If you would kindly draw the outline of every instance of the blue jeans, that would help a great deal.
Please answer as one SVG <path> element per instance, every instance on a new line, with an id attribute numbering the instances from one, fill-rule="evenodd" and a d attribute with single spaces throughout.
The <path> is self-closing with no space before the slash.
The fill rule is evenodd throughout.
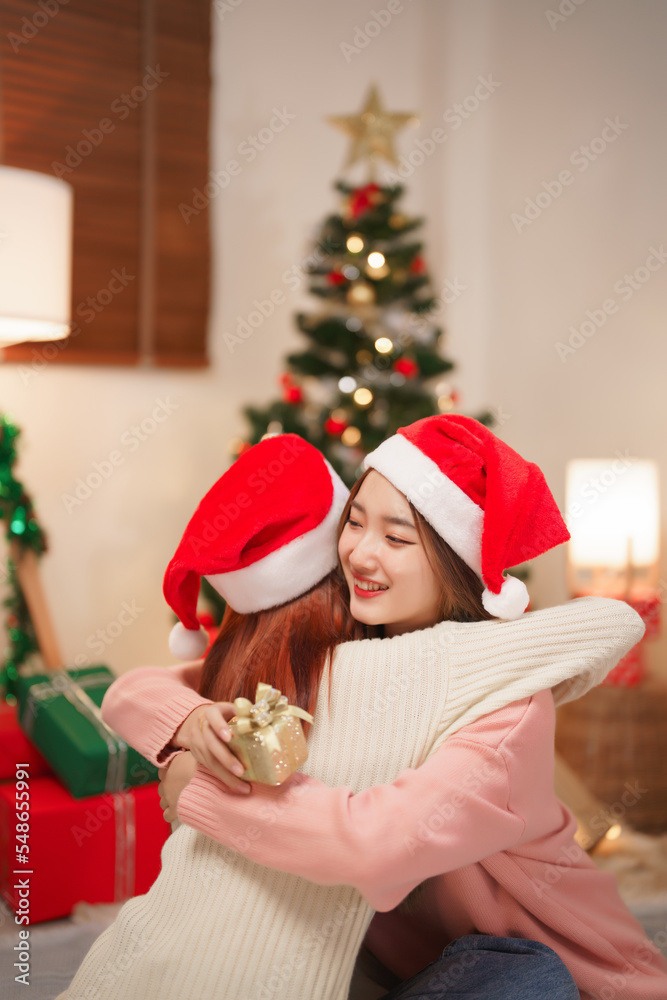
<path id="1" fill-rule="evenodd" d="M 461 937 L 450 943 L 439 958 L 408 980 L 400 983 L 383 996 L 383 1000 L 473 1000 L 580 1000 L 580 994 L 568 969 L 556 953 L 543 943 L 524 939 L 476 934 Z"/>

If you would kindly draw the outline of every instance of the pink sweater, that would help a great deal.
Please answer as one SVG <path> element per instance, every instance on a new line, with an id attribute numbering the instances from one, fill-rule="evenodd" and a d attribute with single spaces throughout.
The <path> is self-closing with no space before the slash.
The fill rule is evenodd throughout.
<path id="1" fill-rule="evenodd" d="M 404 771 L 391 785 L 373 787 L 355 795 L 347 788 L 331 788 L 304 774 L 295 774 L 283 788 L 254 784 L 250 796 L 231 795 L 217 778 L 201 765 L 179 798 L 178 815 L 183 822 L 261 864 L 299 875 L 321 885 L 354 885 L 377 911 L 364 943 L 394 973 L 405 980 L 436 958 L 451 939 L 474 932 L 539 940 L 553 948 L 567 964 L 585 1000 L 667 1000 L 667 964 L 620 899 L 613 875 L 602 873 L 574 841 L 575 819 L 553 793 L 554 702 L 551 691 L 544 691 L 493 712 L 455 732 L 421 767 Z M 180 751 L 169 745 L 172 735 L 192 709 L 208 701 L 195 693 L 203 661 L 167 668 L 145 668 L 122 675 L 108 691 L 102 706 L 103 719 L 155 764 L 163 764 Z M 410 914 L 395 908 L 413 889 L 428 879 Z"/>

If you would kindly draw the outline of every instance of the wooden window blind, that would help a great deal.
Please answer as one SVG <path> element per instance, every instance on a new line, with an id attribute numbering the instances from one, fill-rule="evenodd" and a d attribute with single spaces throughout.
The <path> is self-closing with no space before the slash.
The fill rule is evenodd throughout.
<path id="1" fill-rule="evenodd" d="M 74 187 L 72 334 L 65 342 L 15 345 L 4 350 L 4 360 L 26 361 L 38 354 L 52 362 L 170 366 L 203 366 L 207 364 L 206 333 L 208 311 L 210 257 L 207 185 L 210 76 L 210 3 L 206 0 L 49 0 L 0 0 L 0 95 L 3 163 L 61 176 Z"/>

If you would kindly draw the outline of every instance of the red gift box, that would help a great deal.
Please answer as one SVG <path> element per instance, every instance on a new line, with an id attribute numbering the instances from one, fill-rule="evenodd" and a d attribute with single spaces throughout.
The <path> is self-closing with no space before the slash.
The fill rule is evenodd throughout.
<path id="1" fill-rule="evenodd" d="M 608 674 L 601 684 L 605 686 L 633 687 L 639 685 L 645 678 L 647 673 L 644 661 L 643 649 L 640 642 L 627 653 Z"/>
<path id="2" fill-rule="evenodd" d="M 26 915 L 31 924 L 68 916 L 77 902 L 100 903 L 119 902 L 147 892 L 160 871 L 162 847 L 171 831 L 160 808 L 156 781 L 120 792 L 75 799 L 55 777 L 29 778 L 29 852 L 19 852 L 25 841 L 22 825 L 17 817 L 17 785 L 15 781 L 0 786 L 0 894 L 20 920 Z M 28 857 L 28 864 L 17 860 L 19 855 Z"/>
<path id="3" fill-rule="evenodd" d="M 661 593 L 656 591 L 647 591 L 626 599 L 632 608 L 641 616 L 646 628 L 645 634 L 643 640 L 656 637 L 660 634 L 660 629 L 661 609 L 662 605 L 661 598 Z"/>
<path id="4" fill-rule="evenodd" d="M 32 778 L 54 773 L 47 762 L 27 737 L 18 723 L 16 705 L 12 706 L 3 701 L 0 705 L 0 782 L 14 778 L 16 765 L 20 762 L 29 764 L 29 771 Z"/>

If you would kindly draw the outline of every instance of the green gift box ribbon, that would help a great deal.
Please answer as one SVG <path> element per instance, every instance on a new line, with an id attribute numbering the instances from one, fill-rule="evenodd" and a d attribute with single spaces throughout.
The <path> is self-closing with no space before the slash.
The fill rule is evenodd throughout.
<path id="1" fill-rule="evenodd" d="M 43 755 L 75 799 L 110 792 L 119 792 L 130 787 L 158 780 L 157 769 L 117 734 L 102 718 L 100 708 L 105 692 L 116 677 L 105 665 L 34 675 L 18 675 L 16 686 L 19 719 L 22 729 Z"/>

